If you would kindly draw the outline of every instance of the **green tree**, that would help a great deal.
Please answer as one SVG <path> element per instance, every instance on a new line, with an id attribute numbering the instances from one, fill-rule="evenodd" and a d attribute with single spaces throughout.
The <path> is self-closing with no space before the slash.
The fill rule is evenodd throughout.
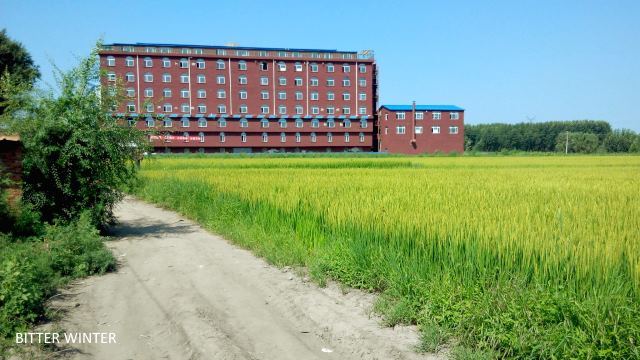
<path id="1" fill-rule="evenodd" d="M 638 136 L 632 130 L 622 129 L 620 130 L 616 130 L 611 133 L 605 138 L 603 143 L 604 147 L 607 152 L 629 152 L 632 145 Z"/>
<path id="2" fill-rule="evenodd" d="M 23 102 L 19 110 L 20 116 L 16 129 L 20 132 L 24 144 L 23 175 L 23 201 L 31 205 L 42 214 L 43 219 L 49 222 L 56 219 L 69 220 L 76 219 L 84 209 L 89 209 L 94 225 L 102 225 L 112 220 L 112 208 L 123 197 L 122 188 L 135 179 L 136 169 L 134 162 L 148 146 L 147 134 L 127 125 L 126 120 L 115 116 L 111 111 L 121 100 L 121 91 L 113 91 L 101 86 L 101 75 L 97 47 L 88 58 L 81 60 L 77 67 L 66 73 L 58 70 L 56 74 L 58 89 L 54 91 L 31 93 L 28 100 Z"/>
<path id="3" fill-rule="evenodd" d="M 31 56 L 22 44 L 11 39 L 7 34 L 4 28 L 0 33 L 0 114 L 4 113 L 8 99 L 5 92 L 8 88 L 14 90 L 20 86 L 26 88 L 31 88 L 36 80 L 41 76 L 37 66 L 34 63 Z"/>
<path id="4" fill-rule="evenodd" d="M 568 151 L 571 153 L 595 153 L 599 146 L 599 140 L 597 135 L 592 133 L 576 132 L 568 132 Z M 567 132 L 558 134 L 556 141 L 556 151 L 564 153 L 567 142 Z"/>

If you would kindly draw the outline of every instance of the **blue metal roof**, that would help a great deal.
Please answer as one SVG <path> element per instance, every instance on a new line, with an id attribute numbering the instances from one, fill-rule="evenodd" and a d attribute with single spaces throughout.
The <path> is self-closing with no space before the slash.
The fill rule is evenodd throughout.
<path id="1" fill-rule="evenodd" d="M 177 44 L 167 43 L 141 43 L 119 43 L 103 44 L 106 46 L 133 46 L 156 47 L 173 47 L 196 48 L 213 48 L 217 49 L 240 50 L 253 50 L 276 51 L 306 52 L 325 52 L 334 53 L 338 52 L 345 53 L 357 53 L 357 51 L 341 51 L 334 49 L 314 49 L 292 48 L 283 48 L 261 47 L 253 47 L 231 46 L 207 45 Z"/>
<path id="2" fill-rule="evenodd" d="M 460 107 L 453 105 L 416 105 L 416 111 L 464 111 L 464 109 Z M 381 105 L 380 109 L 381 108 L 385 108 L 391 111 L 412 111 L 413 107 L 412 105 Z"/>

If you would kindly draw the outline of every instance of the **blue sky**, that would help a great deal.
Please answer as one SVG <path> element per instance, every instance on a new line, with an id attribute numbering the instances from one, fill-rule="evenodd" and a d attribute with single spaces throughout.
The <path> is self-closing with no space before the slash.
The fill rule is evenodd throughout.
<path id="1" fill-rule="evenodd" d="M 51 61 L 65 70 L 75 65 L 77 57 L 86 55 L 99 36 L 107 42 L 156 42 L 223 45 L 231 41 L 245 46 L 316 48 L 351 50 L 374 49 L 380 71 L 380 104 L 417 103 L 459 105 L 466 109 L 466 122 L 471 123 L 538 121 L 575 119 L 606 119 L 616 128 L 629 128 L 640 132 L 640 115 L 636 109 L 640 103 L 640 0 L 493 1 L 305 1 L 262 0 L 224 1 L 69 1 L 0 0 L 0 27 L 6 28 L 10 36 L 25 45 L 43 72 L 43 82 L 52 82 Z"/>

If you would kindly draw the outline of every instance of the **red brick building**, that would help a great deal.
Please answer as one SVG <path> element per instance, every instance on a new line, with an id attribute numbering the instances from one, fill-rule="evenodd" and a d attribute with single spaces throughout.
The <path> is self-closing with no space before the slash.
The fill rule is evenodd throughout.
<path id="1" fill-rule="evenodd" d="M 102 84 L 109 85 L 121 79 L 127 99 L 117 111 L 137 127 L 160 129 L 159 135 L 152 138 L 156 152 L 249 152 L 278 151 L 373 151 L 373 143 L 377 97 L 376 64 L 371 51 L 356 52 L 350 51 L 222 46 L 195 46 L 189 45 L 137 43 L 104 45 L 100 53 L 101 67 L 107 75 Z"/>
<path id="2" fill-rule="evenodd" d="M 447 153 L 454 152 L 462 153 L 464 149 L 464 109 L 451 105 L 382 105 L 378 111 L 378 151 L 382 152 L 412 154 L 443 152 Z"/>

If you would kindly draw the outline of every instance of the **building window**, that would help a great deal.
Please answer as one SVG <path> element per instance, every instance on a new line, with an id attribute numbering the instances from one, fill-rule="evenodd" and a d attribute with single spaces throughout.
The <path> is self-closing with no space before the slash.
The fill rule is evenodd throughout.
<path id="1" fill-rule="evenodd" d="M 170 119 L 165 119 L 163 122 L 163 126 L 166 128 L 172 127 L 172 120 Z"/>
<path id="2" fill-rule="evenodd" d="M 135 77 L 133 73 L 127 73 L 125 76 L 127 82 L 135 82 Z"/>
<path id="3" fill-rule="evenodd" d="M 187 59 L 186 58 L 182 58 L 181 60 L 180 58 L 179 64 L 180 68 L 188 68 L 189 63 Z"/>
<path id="4" fill-rule="evenodd" d="M 190 97 L 189 90 L 187 89 L 182 89 L 181 92 L 181 98 L 188 98 Z"/>
<path id="5" fill-rule="evenodd" d="M 184 113 L 190 113 L 190 108 L 189 104 L 182 104 L 181 107 L 181 111 Z"/>
<path id="6" fill-rule="evenodd" d="M 284 86 L 287 84 L 287 79 L 284 77 L 279 77 L 279 85 Z"/>
<path id="7" fill-rule="evenodd" d="M 206 109 L 206 105 L 202 104 L 201 104 L 197 106 L 198 112 L 198 113 L 202 114 L 206 113 L 207 107 Z"/>
<path id="8" fill-rule="evenodd" d="M 405 120 L 405 113 L 403 112 L 399 112 L 397 113 L 396 114 L 396 119 L 399 120 Z"/>
<path id="9" fill-rule="evenodd" d="M 328 119 L 326 123 L 328 128 L 335 128 L 335 121 L 332 119 Z"/>
<path id="10" fill-rule="evenodd" d="M 397 126 L 396 129 L 396 134 L 405 134 L 405 126 Z"/>
<path id="11" fill-rule="evenodd" d="M 453 120 L 459 120 L 459 113 L 457 112 L 450 112 L 450 119 Z"/>
<path id="12" fill-rule="evenodd" d="M 246 90 L 240 90 L 239 93 L 239 98 L 242 99 L 246 99 L 248 98 L 248 94 Z"/>
<path id="13" fill-rule="evenodd" d="M 223 104 L 219 105 L 218 104 L 217 110 L 218 108 L 218 113 L 221 114 L 226 114 L 226 105 L 221 105 Z"/>
<path id="14" fill-rule="evenodd" d="M 151 117 L 147 117 L 146 119 L 146 123 L 147 127 L 152 128 L 150 127 L 155 127 L 155 120 Z"/>
<path id="15" fill-rule="evenodd" d="M 335 113 L 335 109 L 332 105 L 331 107 L 327 107 L 326 109 L 326 113 L 329 115 L 334 115 Z"/>
<path id="16" fill-rule="evenodd" d="M 243 84 L 243 85 L 247 84 L 247 76 L 243 75 L 242 75 L 238 78 L 239 80 L 239 84 Z"/>
<path id="17" fill-rule="evenodd" d="M 199 118 L 198 121 L 198 127 L 202 128 L 207 127 L 207 120 L 204 118 Z"/>
<path id="18" fill-rule="evenodd" d="M 134 61 L 133 57 L 126 57 L 125 61 L 125 65 L 128 67 L 133 67 L 134 65 Z"/>
<path id="19" fill-rule="evenodd" d="M 167 73 L 164 73 L 162 76 L 162 81 L 165 83 L 170 83 L 171 81 L 171 75 Z"/>
<path id="20" fill-rule="evenodd" d="M 169 58 L 163 58 L 162 61 L 162 67 L 166 68 L 170 68 L 171 66 L 171 62 Z"/>
<path id="21" fill-rule="evenodd" d="M 151 58 L 147 57 L 143 59 L 144 63 L 144 67 L 145 67 L 149 68 L 153 66 L 153 62 Z"/>
<path id="22" fill-rule="evenodd" d="M 164 142 L 171 142 L 171 134 L 169 132 L 165 132 L 167 133 L 164 133 Z M 169 148 L 165 148 L 165 152 L 170 152 L 170 150 Z"/>
<path id="23" fill-rule="evenodd" d="M 107 80 L 110 81 L 116 81 L 116 74 L 114 72 L 110 72 L 108 73 L 107 74 Z"/>
<path id="24" fill-rule="evenodd" d="M 190 125 L 189 118 L 184 117 L 181 119 L 182 127 L 189 127 Z"/>
<path id="25" fill-rule="evenodd" d="M 302 128 L 303 126 L 303 120 L 301 119 L 296 119 L 295 124 L 296 127 L 298 128 Z"/>
<path id="26" fill-rule="evenodd" d="M 367 113 L 367 108 L 365 107 L 359 107 L 359 110 L 358 111 L 359 115 L 366 115 Z"/>
<path id="27" fill-rule="evenodd" d="M 164 98 L 168 98 L 172 97 L 172 90 L 167 88 L 166 87 L 163 91 L 163 96 Z"/>
<path id="28" fill-rule="evenodd" d="M 115 57 L 111 56 L 108 56 L 107 59 L 107 66 L 115 66 L 116 60 L 115 62 Z"/>
<path id="29" fill-rule="evenodd" d="M 350 108 L 351 107 L 343 107 L 342 109 L 343 115 L 349 115 L 351 113 Z"/>
<path id="30" fill-rule="evenodd" d="M 248 113 L 248 106 L 243 104 L 239 108 L 240 113 L 244 114 Z"/>
<path id="31" fill-rule="evenodd" d="M 312 132 L 310 135 L 311 142 L 314 143 L 317 141 L 317 137 L 315 132 Z"/>
<path id="32" fill-rule="evenodd" d="M 333 141 L 333 137 L 332 133 L 327 133 L 327 141 L 328 143 L 332 143 Z"/>
<path id="33" fill-rule="evenodd" d="M 153 97 L 153 89 L 151 88 L 146 88 L 144 91 L 144 96 L 147 97 Z"/>
<path id="34" fill-rule="evenodd" d="M 262 106 L 261 107 L 261 113 L 263 114 L 267 114 L 271 111 L 269 111 L 269 106 L 264 105 Z"/>
<path id="35" fill-rule="evenodd" d="M 189 82 L 189 78 L 188 74 L 181 74 L 180 78 L 180 82 L 183 83 L 187 83 Z"/>
<path id="36" fill-rule="evenodd" d="M 266 62 L 260 62 L 260 70 L 263 71 L 267 71 L 268 69 L 268 63 Z"/>
<path id="37" fill-rule="evenodd" d="M 350 85 L 350 79 L 346 77 L 345 77 L 342 82 L 342 83 L 344 87 L 349 87 Z"/>
<path id="38" fill-rule="evenodd" d="M 452 134 L 458 134 L 458 127 L 456 126 L 450 126 L 449 129 L 449 133 Z"/>
<path id="39" fill-rule="evenodd" d="M 267 91 L 261 91 L 261 99 L 265 100 L 268 99 L 269 99 L 269 92 Z"/>
<path id="40" fill-rule="evenodd" d="M 310 95 L 310 100 L 314 100 L 315 101 L 319 100 L 319 93 L 317 92 L 311 92 Z"/>
<path id="41" fill-rule="evenodd" d="M 286 95 L 286 91 L 279 91 L 278 94 L 278 99 L 281 100 L 286 100 L 287 96 Z"/>
<path id="42" fill-rule="evenodd" d="M 422 134 L 423 132 L 423 127 L 421 126 L 416 126 L 414 129 L 415 134 Z"/>
<path id="43" fill-rule="evenodd" d="M 362 87 L 366 87 L 366 79 L 362 79 L 362 78 L 358 80 L 359 82 L 359 86 Z"/>
<path id="44" fill-rule="evenodd" d="M 312 63 L 311 62 L 310 67 L 311 72 L 318 72 L 318 65 L 316 63 Z"/>
<path id="45" fill-rule="evenodd" d="M 319 128 L 319 120 L 317 119 L 313 119 L 311 122 L 311 127 L 314 128 Z"/>
<path id="46" fill-rule="evenodd" d="M 346 143 L 350 142 L 350 135 L 347 131 L 345 134 L 344 132 L 344 140 Z"/>
<path id="47" fill-rule="evenodd" d="M 205 61 L 203 59 L 199 59 L 196 61 L 196 65 L 198 69 L 205 69 Z"/>
<path id="48" fill-rule="evenodd" d="M 203 132 L 200 132 L 198 133 L 199 141 L 200 142 L 202 143 L 205 142 L 205 134 Z"/>
<path id="49" fill-rule="evenodd" d="M 295 99 L 298 100 L 303 100 L 303 93 L 299 91 L 298 91 L 296 92 L 295 93 Z"/>
<path id="50" fill-rule="evenodd" d="M 360 121 L 360 127 L 362 128 L 366 128 L 368 127 L 368 123 L 367 120 L 363 119 L 361 120 Z"/>
<path id="51" fill-rule="evenodd" d="M 441 112 L 432 112 L 432 119 L 435 120 L 440 120 L 441 118 Z"/>
<path id="52" fill-rule="evenodd" d="M 280 119 L 279 122 L 280 128 L 287 128 L 287 123 L 286 119 Z"/>
<path id="53" fill-rule="evenodd" d="M 217 92 L 217 98 L 221 99 L 226 98 L 226 91 L 222 89 L 219 89 Z"/>
<path id="54" fill-rule="evenodd" d="M 242 118 L 240 121 L 240 127 L 243 128 L 247 128 L 249 124 L 247 119 L 246 118 Z"/>
<path id="55" fill-rule="evenodd" d="M 296 143 L 300 143 L 301 141 L 301 134 L 298 132 L 296 132 L 295 135 L 295 139 Z"/>
<path id="56" fill-rule="evenodd" d="M 435 134 L 439 134 L 440 132 L 440 127 L 438 126 L 432 126 L 432 133 Z"/>
<path id="57" fill-rule="evenodd" d="M 360 93 L 359 96 L 359 100 L 362 101 L 366 100 L 366 93 Z"/>
<path id="58" fill-rule="evenodd" d="M 286 133 L 282 132 L 281 131 L 280 137 L 280 141 L 283 143 L 287 142 L 286 141 Z"/>
<path id="59" fill-rule="evenodd" d="M 359 72 L 362 73 L 366 73 L 366 66 L 367 65 L 361 64 L 359 66 Z"/>
<path id="60" fill-rule="evenodd" d="M 168 113 L 172 112 L 172 105 L 170 104 L 164 104 L 163 107 L 163 111 Z"/>
<path id="61" fill-rule="evenodd" d="M 238 70 L 244 71 L 247 70 L 247 65 L 245 61 L 243 60 L 242 60 L 238 62 Z"/>
<path id="62" fill-rule="evenodd" d="M 269 126 L 269 121 L 267 119 L 263 119 L 259 122 L 261 123 L 261 127 L 264 128 L 268 128 Z"/>
<path id="63" fill-rule="evenodd" d="M 206 83 L 206 76 L 202 74 L 199 74 L 197 77 L 197 83 Z"/>
<path id="64" fill-rule="evenodd" d="M 295 65 L 295 71 L 299 72 L 303 71 L 303 66 L 300 62 L 296 62 Z"/>
<path id="65" fill-rule="evenodd" d="M 226 120 L 224 119 L 219 119 L 218 122 L 218 127 L 221 128 L 225 128 L 227 124 Z"/>
<path id="66" fill-rule="evenodd" d="M 221 132 L 219 135 L 219 139 L 221 143 L 224 143 L 226 141 L 226 137 L 224 132 Z"/>
<path id="67" fill-rule="evenodd" d="M 424 116 L 424 113 L 422 112 L 416 112 L 415 115 L 416 120 L 423 120 Z"/>
<path id="68" fill-rule="evenodd" d="M 298 77 L 297 76 L 294 80 L 295 87 L 296 86 L 301 86 L 303 85 L 303 81 L 302 78 Z"/>
<path id="69" fill-rule="evenodd" d="M 349 119 L 345 119 L 344 121 L 343 119 L 343 127 L 346 128 L 351 128 L 351 124 L 352 125 L 350 120 Z"/>
<path id="70" fill-rule="evenodd" d="M 350 71 L 350 65 L 348 64 L 343 64 L 342 67 L 344 73 L 349 73 Z"/>
<path id="71" fill-rule="evenodd" d="M 335 80 L 332 78 L 328 78 L 326 82 L 327 86 L 331 87 L 335 86 Z"/>
<path id="72" fill-rule="evenodd" d="M 202 89 L 199 89 L 197 93 L 197 97 L 200 98 L 206 98 L 206 90 Z"/>
<path id="73" fill-rule="evenodd" d="M 359 132 L 359 140 L 360 142 L 364 142 L 365 140 L 365 134 L 361 132 L 360 134 Z"/>
<path id="74" fill-rule="evenodd" d="M 216 63 L 216 69 L 221 70 L 221 69 L 225 69 L 225 62 L 222 60 L 217 60 Z"/>
<path id="75" fill-rule="evenodd" d="M 329 63 L 326 66 L 326 71 L 331 73 L 335 71 L 335 68 L 333 64 Z"/>
<path id="76" fill-rule="evenodd" d="M 297 115 L 303 114 L 303 107 L 300 105 L 296 105 L 295 107 L 295 111 Z"/>
<path id="77" fill-rule="evenodd" d="M 126 96 L 129 97 L 135 97 L 135 90 L 132 88 L 127 88 L 126 91 Z"/>
<path id="78" fill-rule="evenodd" d="M 262 141 L 263 143 L 267 143 L 268 141 L 268 134 L 264 132 L 262 134 Z"/>
<path id="79" fill-rule="evenodd" d="M 311 111 L 313 115 L 315 115 L 319 114 L 319 107 L 315 106 L 313 106 L 312 108 L 311 106 Z"/>
<path id="80" fill-rule="evenodd" d="M 264 76 L 260 78 L 260 84 L 263 85 L 268 85 L 269 83 L 268 77 Z"/>
<path id="81" fill-rule="evenodd" d="M 286 71 L 286 64 L 283 62 L 278 62 L 277 64 L 278 68 L 278 71 Z"/>
<path id="82" fill-rule="evenodd" d="M 136 111 L 135 104 L 133 102 L 129 102 L 127 105 L 127 111 L 132 113 Z"/>
<path id="83" fill-rule="evenodd" d="M 226 55 L 226 50 L 224 49 L 216 49 L 216 54 L 219 55 Z"/>
<path id="84" fill-rule="evenodd" d="M 191 49 L 186 48 L 182 48 L 181 50 L 181 54 L 191 54 Z"/>
<path id="85" fill-rule="evenodd" d="M 327 100 L 331 101 L 335 100 L 335 94 L 332 92 L 328 92 L 327 95 Z"/>
<path id="86" fill-rule="evenodd" d="M 344 93 L 343 94 L 343 100 L 350 100 L 350 93 L 346 92 Z"/>
<path id="87" fill-rule="evenodd" d="M 319 82 L 317 78 L 313 77 L 311 78 L 310 79 L 310 85 L 313 86 L 318 86 L 319 84 Z"/>

